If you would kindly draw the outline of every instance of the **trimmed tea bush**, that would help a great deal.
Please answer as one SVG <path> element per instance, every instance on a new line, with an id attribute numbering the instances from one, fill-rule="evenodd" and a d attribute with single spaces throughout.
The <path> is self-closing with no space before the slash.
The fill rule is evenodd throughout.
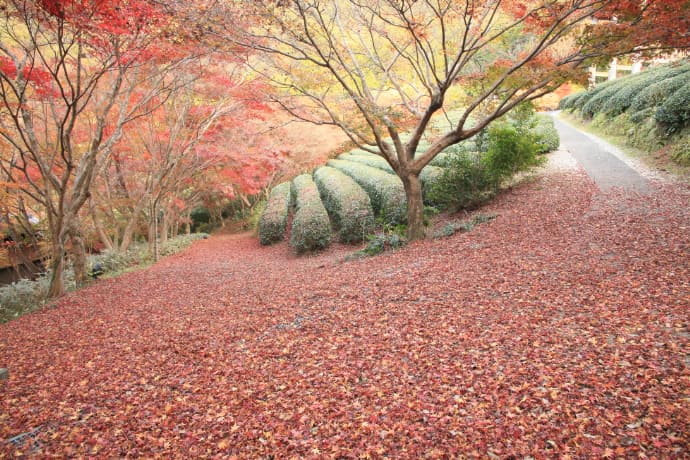
<path id="1" fill-rule="evenodd" d="M 625 80 L 625 84 L 621 86 L 619 90 L 602 104 L 601 111 L 611 116 L 615 116 L 624 112 L 629 108 L 634 97 L 651 84 L 657 79 L 654 75 L 649 76 L 649 72 L 643 72 L 629 77 Z"/>
<path id="2" fill-rule="evenodd" d="M 348 243 L 362 241 L 365 235 L 370 232 L 374 224 L 373 212 L 369 196 L 353 179 L 337 169 L 328 166 L 324 166 L 317 169 L 314 173 L 314 180 L 319 190 L 324 205 L 335 227 L 338 231 L 339 241 Z"/>
<path id="3" fill-rule="evenodd" d="M 673 94 L 686 84 L 690 79 L 690 74 L 684 73 L 668 79 L 662 80 L 650 85 L 643 89 L 634 97 L 630 106 L 630 110 L 636 112 L 644 109 L 658 106 L 662 104 L 669 96 Z"/>
<path id="4" fill-rule="evenodd" d="M 579 110 L 583 110 L 584 106 L 592 99 L 600 93 L 609 89 L 613 86 L 616 85 L 619 80 L 613 80 L 611 81 L 607 81 L 596 86 L 595 88 L 582 92 L 581 95 L 572 102 L 572 107 Z"/>
<path id="5" fill-rule="evenodd" d="M 613 81 L 612 84 L 597 92 L 597 94 L 590 98 L 586 104 L 581 107 L 581 113 L 584 117 L 591 118 L 602 110 L 607 101 L 623 88 L 623 85 L 619 84 L 613 84 Z"/>
<path id="6" fill-rule="evenodd" d="M 349 153 L 341 154 L 338 158 L 341 160 L 350 161 L 364 164 L 371 167 L 377 168 L 392 174 L 395 174 L 395 172 L 385 159 L 381 156 L 360 150 L 356 150 Z"/>
<path id="7" fill-rule="evenodd" d="M 667 128 L 667 133 L 675 132 L 690 124 L 690 83 L 687 83 L 665 100 L 663 104 L 659 106 L 654 115 L 655 120 Z"/>
<path id="8" fill-rule="evenodd" d="M 397 176 L 376 168 L 360 163 L 342 160 L 330 160 L 327 165 L 335 168 L 346 174 L 356 181 L 369 195 L 375 214 L 382 217 L 386 223 L 395 224 L 406 222 L 406 197 L 402 182 Z"/>
<path id="9" fill-rule="evenodd" d="M 321 200 L 317 187 L 310 174 L 303 174 L 293 179 L 293 193 L 295 204 L 295 211 L 291 229 L 290 245 L 299 253 L 326 248 L 330 243 L 330 224 L 327 212 Z"/>
<path id="10" fill-rule="evenodd" d="M 274 187 L 269 196 L 268 201 L 259 221 L 259 237 L 261 245 L 269 245 L 282 240 L 284 236 L 287 224 L 291 197 L 291 191 L 290 182 L 284 182 Z"/>
<path id="11" fill-rule="evenodd" d="M 355 150 L 354 152 L 342 154 L 338 157 L 340 160 L 351 161 L 364 164 L 390 173 L 395 174 L 394 170 L 391 167 L 386 160 L 379 156 L 362 150 Z M 442 173 L 441 167 L 430 164 L 420 172 L 420 180 L 422 183 L 424 196 L 426 197 L 426 194 L 429 190 L 432 183 L 438 180 Z M 438 155 L 444 155 L 442 153 Z"/>

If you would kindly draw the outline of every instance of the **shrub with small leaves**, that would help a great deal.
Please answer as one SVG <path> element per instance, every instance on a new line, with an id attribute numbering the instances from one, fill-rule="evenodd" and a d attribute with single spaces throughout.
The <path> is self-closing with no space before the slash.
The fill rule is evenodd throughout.
<path id="1" fill-rule="evenodd" d="M 523 171 L 537 164 L 536 151 L 537 153 L 537 146 L 533 141 L 530 136 L 521 136 L 515 128 L 505 123 L 498 123 L 492 125 L 489 129 L 489 135 L 488 150 L 484 160 L 490 176 L 497 186 L 506 178 L 518 172 Z"/>
<path id="2" fill-rule="evenodd" d="M 560 100 L 558 108 L 562 110 L 567 110 L 573 108 L 578 98 L 582 96 L 586 92 L 584 91 L 574 93 L 570 94 L 564 97 Z"/>
<path id="3" fill-rule="evenodd" d="M 542 114 L 536 115 L 537 124 L 532 130 L 534 137 L 534 141 L 537 147 L 536 153 L 541 154 L 550 152 L 556 150 L 560 145 L 560 138 L 554 125 L 554 121 L 550 116 Z"/>
<path id="4" fill-rule="evenodd" d="M 419 177 L 422 185 L 424 202 L 426 204 L 434 204 L 431 200 L 430 195 L 431 191 L 435 185 L 440 181 L 443 175 L 444 169 L 440 167 L 431 165 L 428 165 L 422 169 Z"/>
<path id="5" fill-rule="evenodd" d="M 349 153 L 341 154 L 337 159 L 360 163 L 394 174 L 395 172 L 385 159 L 377 155 L 361 150 L 356 150 Z M 441 176 L 443 172 L 441 167 L 430 164 L 421 170 L 419 178 L 422 184 L 425 203 L 431 203 L 426 199 L 431 187 Z"/>
<path id="6" fill-rule="evenodd" d="M 447 164 L 441 177 L 431 188 L 428 193 L 429 201 L 443 208 L 454 210 L 475 208 L 486 201 L 494 195 L 493 181 L 488 170 L 477 153 L 464 153 L 460 152 L 455 154 Z"/>
<path id="7" fill-rule="evenodd" d="M 396 233 L 377 233 L 368 237 L 368 244 L 359 254 L 370 256 L 378 255 L 388 250 L 393 250 L 401 248 L 406 244 L 406 240 L 403 237 Z"/>
<path id="8" fill-rule="evenodd" d="M 39 309 L 47 304 L 50 281 L 50 273 L 44 273 L 35 280 L 22 279 L 9 285 L 0 287 L 0 323 L 6 322 L 25 314 Z M 66 291 L 73 291 L 76 287 L 73 270 L 67 269 L 62 276 Z"/>
<path id="9" fill-rule="evenodd" d="M 159 245 L 159 255 L 164 256 L 173 255 L 186 249 L 195 241 L 206 239 L 210 236 L 206 233 L 200 232 L 198 233 L 184 234 L 171 238 Z"/>
<path id="10" fill-rule="evenodd" d="M 273 188 L 269 196 L 267 203 L 259 220 L 259 238 L 262 245 L 269 245 L 282 240 L 286 229 L 291 199 L 291 189 L 290 182 L 283 182 Z"/>
<path id="11" fill-rule="evenodd" d="M 330 216 L 334 226 L 338 233 L 340 241 L 348 243 L 362 241 L 365 235 L 370 232 L 374 224 L 374 215 L 369 196 L 353 179 L 337 169 L 328 166 L 324 166 L 317 169 L 314 173 L 314 180 L 319 190 L 324 205 Z"/>
<path id="12" fill-rule="evenodd" d="M 302 174 L 294 179 L 292 184 L 295 201 L 295 211 L 291 229 L 290 245 L 294 248 L 297 253 L 301 253 L 326 248 L 330 243 L 331 228 L 328 215 L 320 197 L 318 189 L 310 174 Z"/>
<path id="13" fill-rule="evenodd" d="M 388 173 L 380 169 L 354 162 L 342 160 L 330 160 L 326 165 L 336 168 L 354 179 L 368 194 L 375 214 L 382 217 L 386 223 L 394 224 L 406 222 L 406 214 L 407 210 L 405 193 L 402 182 L 396 175 Z"/>

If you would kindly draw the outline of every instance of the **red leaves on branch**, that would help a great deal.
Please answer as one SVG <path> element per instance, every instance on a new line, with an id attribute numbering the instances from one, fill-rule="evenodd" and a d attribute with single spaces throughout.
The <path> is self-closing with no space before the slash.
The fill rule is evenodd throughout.
<path id="1" fill-rule="evenodd" d="M 630 45 L 646 48 L 685 48 L 690 47 L 690 1 L 686 0 L 619 0 L 611 2 L 595 16 L 609 22 L 598 25 L 599 31 L 591 38 L 595 39 L 599 36 L 604 36 L 608 33 L 621 38 L 619 43 L 614 43 L 608 46 L 616 46 L 620 49 L 630 49 Z"/>
<path id="2" fill-rule="evenodd" d="M 685 458 L 690 444 L 690 409 L 684 400 L 690 388 L 686 357 L 690 344 L 688 314 L 690 267 L 688 263 L 689 189 L 659 184 L 650 196 L 603 194 L 579 171 L 560 171 L 513 189 L 481 212 L 499 214 L 495 220 L 449 238 L 419 242 L 389 254 L 365 260 L 341 262 L 353 248 L 338 246 L 316 257 L 292 258 L 286 244 L 263 248 L 248 235 L 215 236 L 148 269 L 105 280 L 62 299 L 55 307 L 0 326 L 0 366 L 10 368 L 11 380 L 0 382 L 0 441 L 34 431 L 22 444 L 0 443 L 0 454 L 68 457 L 377 458 Z"/>

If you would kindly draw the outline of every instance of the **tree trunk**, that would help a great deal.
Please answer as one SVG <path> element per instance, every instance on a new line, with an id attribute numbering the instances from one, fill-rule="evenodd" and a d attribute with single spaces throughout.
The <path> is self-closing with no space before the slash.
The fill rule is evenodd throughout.
<path id="1" fill-rule="evenodd" d="M 92 198 L 89 198 L 89 209 L 93 224 L 99 238 L 102 243 L 103 243 L 107 250 L 114 250 L 117 243 L 116 239 L 115 242 L 110 238 L 105 230 L 101 224 L 96 214 L 95 206 Z"/>
<path id="2" fill-rule="evenodd" d="M 135 229 L 138 222 L 139 217 L 146 203 L 144 199 L 141 199 L 136 205 L 128 221 L 124 230 L 120 245 L 120 251 L 125 252 L 129 247 L 133 239 Z"/>
<path id="3" fill-rule="evenodd" d="M 85 285 L 88 279 L 88 276 L 86 266 L 86 253 L 83 240 L 79 234 L 73 231 L 70 238 L 71 246 L 71 252 L 76 285 L 80 287 Z"/>
<path id="4" fill-rule="evenodd" d="M 64 245 L 60 242 L 53 241 L 51 247 L 50 278 L 50 283 L 48 291 L 48 298 L 56 298 L 62 296 L 64 293 L 64 282 L 63 278 L 64 262 Z"/>
<path id="5" fill-rule="evenodd" d="M 408 173 L 401 178 L 405 189 L 407 205 L 407 237 L 408 241 L 414 241 L 424 239 L 425 235 L 424 220 L 424 210 L 421 181 L 418 174 Z"/>
<path id="6" fill-rule="evenodd" d="M 161 243 L 166 243 L 168 239 L 169 223 L 169 211 L 164 208 L 161 221 L 159 230 L 160 234 L 159 239 Z"/>

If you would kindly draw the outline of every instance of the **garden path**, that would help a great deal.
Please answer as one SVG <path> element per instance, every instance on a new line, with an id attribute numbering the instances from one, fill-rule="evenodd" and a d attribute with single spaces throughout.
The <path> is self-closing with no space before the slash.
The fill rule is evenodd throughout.
<path id="1" fill-rule="evenodd" d="M 556 111 L 552 115 L 561 140 L 561 149 L 570 152 L 584 170 L 602 191 L 607 191 L 615 187 L 642 193 L 649 193 L 649 182 L 637 169 L 641 167 L 630 162 L 621 151 L 614 146 L 597 137 L 579 130 L 557 117 Z"/>

